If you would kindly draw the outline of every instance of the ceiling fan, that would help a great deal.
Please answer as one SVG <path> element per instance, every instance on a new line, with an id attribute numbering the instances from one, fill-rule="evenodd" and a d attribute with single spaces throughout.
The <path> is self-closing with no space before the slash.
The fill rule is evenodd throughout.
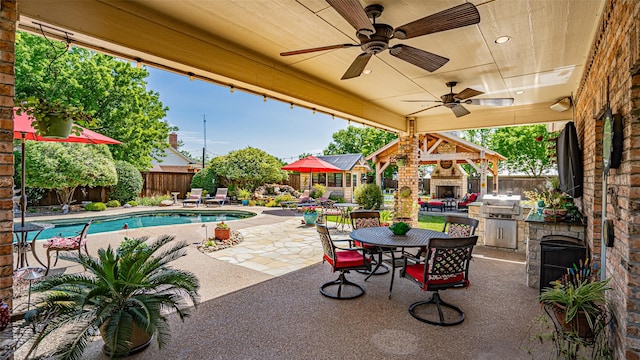
<path id="1" fill-rule="evenodd" d="M 471 99 L 469 98 L 483 94 L 483 92 L 469 88 L 464 89 L 459 93 L 454 93 L 452 88 L 456 86 L 457 82 L 452 81 L 446 83 L 446 87 L 450 87 L 450 93 L 442 95 L 440 100 L 403 100 L 406 102 L 432 102 L 441 103 L 441 104 L 429 107 L 407 115 L 408 116 L 413 115 L 440 106 L 444 106 L 452 110 L 456 117 L 462 117 L 471 113 L 461 104 L 492 106 L 509 106 L 513 104 L 514 98 L 495 98 Z"/>
<path id="2" fill-rule="evenodd" d="M 414 21 L 394 29 L 391 25 L 376 22 L 376 18 L 380 16 L 384 9 L 382 5 L 372 4 L 363 9 L 359 0 L 326 0 L 337 12 L 355 28 L 360 44 L 340 44 L 279 53 L 283 56 L 288 56 L 328 50 L 360 46 L 364 52 L 357 57 L 342 77 L 342 80 L 360 76 L 372 56 L 389 49 L 390 54 L 430 72 L 437 70 L 449 61 L 449 59 L 411 46 L 399 44 L 389 48 L 389 40 L 394 39 L 408 39 L 425 35 L 476 24 L 480 22 L 480 16 L 476 6 L 470 3 L 465 3 Z"/>

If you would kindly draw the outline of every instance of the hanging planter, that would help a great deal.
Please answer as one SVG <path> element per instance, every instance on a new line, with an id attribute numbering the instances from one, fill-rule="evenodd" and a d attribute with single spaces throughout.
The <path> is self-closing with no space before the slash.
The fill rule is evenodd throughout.
<path id="1" fill-rule="evenodd" d="M 396 158 L 396 162 L 397 166 L 405 166 L 408 160 L 406 156 L 400 156 Z"/>
<path id="2" fill-rule="evenodd" d="M 37 128 L 40 130 L 42 137 L 54 139 L 64 139 L 68 138 L 71 132 L 72 127 L 72 123 L 71 119 L 66 118 L 62 117 L 60 113 L 48 113 L 45 118 L 47 119 L 42 121 L 37 121 Z"/>
<path id="3" fill-rule="evenodd" d="M 19 116 L 25 113 L 33 119 L 33 127 L 38 134 L 46 138 L 61 139 L 67 139 L 72 130 L 76 135 L 80 135 L 81 129 L 79 125 L 87 126 L 91 124 L 92 120 L 88 114 L 84 113 L 82 108 L 63 104 L 61 100 L 57 99 L 52 100 L 43 98 L 30 97 L 26 100 L 21 102 L 19 107 L 16 112 Z"/>

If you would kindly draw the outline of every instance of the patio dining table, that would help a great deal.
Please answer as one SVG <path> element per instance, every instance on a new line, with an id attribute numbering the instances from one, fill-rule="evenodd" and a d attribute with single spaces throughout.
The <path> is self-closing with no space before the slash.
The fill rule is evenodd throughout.
<path id="1" fill-rule="evenodd" d="M 396 252 L 399 248 L 402 252 L 406 247 L 414 248 L 427 247 L 431 238 L 449 238 L 449 234 L 433 230 L 427 229 L 412 228 L 409 232 L 404 235 L 396 235 L 387 227 L 368 227 L 354 230 L 350 233 L 350 237 L 355 240 L 366 244 L 378 246 L 382 251 L 390 253 L 391 259 L 389 263 L 392 267 L 389 291 L 389 299 L 391 296 L 395 273 L 395 269 L 399 267 L 396 262 L 403 259 L 401 257 L 396 260 Z"/>
<path id="2" fill-rule="evenodd" d="M 13 223 L 13 230 L 16 240 L 14 241 L 14 245 L 17 251 L 16 269 L 22 268 L 29 266 L 27 256 L 28 249 L 30 249 L 36 261 L 41 265 L 46 268 L 46 265 L 37 257 L 35 249 L 35 244 L 36 240 L 42 231 L 54 227 L 54 225 L 49 223 L 25 223 L 24 226 L 18 223 Z M 35 233 L 35 235 L 32 239 L 30 245 L 28 241 L 28 233 Z"/>

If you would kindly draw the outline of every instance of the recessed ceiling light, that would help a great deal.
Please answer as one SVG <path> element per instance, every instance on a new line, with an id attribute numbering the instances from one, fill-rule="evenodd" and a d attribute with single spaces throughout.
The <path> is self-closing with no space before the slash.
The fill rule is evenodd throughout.
<path id="1" fill-rule="evenodd" d="M 503 36 L 496 38 L 494 42 L 497 44 L 502 44 L 507 42 L 512 39 L 511 38 L 510 36 Z"/>
<path id="2" fill-rule="evenodd" d="M 368 69 L 364 69 L 362 73 L 365 75 L 367 75 L 373 72 L 371 71 L 373 70 Z"/>
<path id="3" fill-rule="evenodd" d="M 523 90 L 519 90 L 514 93 L 518 95 L 524 94 L 524 91 Z"/>

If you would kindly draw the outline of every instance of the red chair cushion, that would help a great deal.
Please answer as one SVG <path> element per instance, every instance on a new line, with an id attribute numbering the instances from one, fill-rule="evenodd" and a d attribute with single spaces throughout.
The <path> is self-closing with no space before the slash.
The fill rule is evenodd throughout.
<path id="1" fill-rule="evenodd" d="M 357 248 L 358 247 L 369 249 L 377 248 L 377 246 L 375 245 L 366 244 L 359 241 L 355 241 L 354 239 L 354 244 Z"/>
<path id="2" fill-rule="evenodd" d="M 442 206 L 443 204 L 443 202 L 437 201 L 430 201 L 429 200 L 428 205 L 435 206 Z"/>
<path id="3" fill-rule="evenodd" d="M 428 278 L 426 283 L 423 283 L 425 264 L 412 264 L 407 266 L 406 271 L 406 275 L 414 279 L 423 285 L 423 290 L 427 290 L 429 285 L 439 285 L 451 283 L 456 283 L 464 280 L 464 273 L 460 273 L 456 275 L 450 275 L 450 277 L 443 278 L 442 276 L 432 276 Z"/>
<path id="4" fill-rule="evenodd" d="M 334 269 L 338 270 L 343 268 L 360 267 L 364 266 L 365 262 L 364 258 L 362 254 L 356 250 L 348 250 L 344 251 L 336 251 L 336 260 L 337 264 L 334 264 L 332 259 L 325 254 L 324 258 Z"/>
<path id="5" fill-rule="evenodd" d="M 86 241 L 86 238 L 79 243 L 79 236 L 72 237 L 55 237 L 51 238 L 44 243 L 43 247 L 47 248 L 56 249 L 76 249 L 80 246 L 84 245 Z"/>

